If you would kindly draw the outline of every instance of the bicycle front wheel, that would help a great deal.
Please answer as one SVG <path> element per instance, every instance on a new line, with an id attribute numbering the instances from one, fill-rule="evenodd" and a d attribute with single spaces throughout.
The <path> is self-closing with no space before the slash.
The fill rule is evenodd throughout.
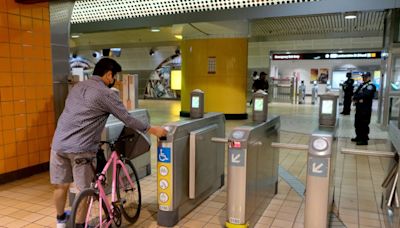
<path id="1" fill-rule="evenodd" d="M 99 211 L 100 207 L 99 202 L 99 197 L 97 193 L 96 193 L 94 189 L 86 189 L 81 192 L 74 202 L 72 207 L 71 218 L 71 224 L 73 228 L 88 227 L 100 227 L 106 224 L 110 219 L 109 214 L 103 201 L 103 205 L 101 215 Z M 99 221 L 102 217 L 101 222 Z"/>
<path id="2" fill-rule="evenodd" d="M 119 164 L 117 166 L 117 179 L 116 183 L 117 193 L 117 198 L 122 212 L 124 216 L 130 223 L 134 223 L 138 218 L 140 213 L 141 207 L 141 191 L 140 187 L 139 180 L 136 170 L 133 165 L 129 160 L 126 159 L 124 167 Z"/>

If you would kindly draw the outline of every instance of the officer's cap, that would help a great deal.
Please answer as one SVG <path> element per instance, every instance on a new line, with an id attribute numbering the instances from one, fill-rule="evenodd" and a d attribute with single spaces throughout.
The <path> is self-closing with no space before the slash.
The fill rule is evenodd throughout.
<path id="1" fill-rule="evenodd" d="M 364 72 L 362 75 L 362 77 L 371 77 L 371 73 L 369 72 Z"/>

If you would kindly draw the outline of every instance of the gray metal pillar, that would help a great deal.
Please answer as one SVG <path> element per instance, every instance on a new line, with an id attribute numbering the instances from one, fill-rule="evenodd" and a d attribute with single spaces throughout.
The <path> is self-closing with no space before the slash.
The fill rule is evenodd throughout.
<path id="1" fill-rule="evenodd" d="M 389 122 L 390 118 L 389 114 L 390 106 L 390 84 L 393 72 L 393 50 L 395 50 L 394 46 L 395 40 L 395 36 L 398 30 L 399 22 L 397 19 L 400 15 L 400 9 L 393 10 L 389 10 L 387 16 L 385 20 L 384 47 L 384 51 L 385 49 L 389 55 L 387 59 L 383 60 L 382 67 L 383 65 L 382 72 L 384 76 L 381 81 L 381 87 L 383 87 L 380 91 L 382 97 L 379 101 L 378 120 L 381 124 L 381 128 L 387 129 Z M 382 85 L 386 85 L 384 88 Z"/>
<path id="2" fill-rule="evenodd" d="M 69 41 L 70 21 L 73 9 L 75 2 L 74 0 L 67 0 L 65 1 L 50 1 L 49 4 L 50 15 L 51 37 L 52 58 L 53 74 L 53 94 L 55 118 L 57 120 L 63 110 L 66 97 L 68 92 L 67 77 L 70 73 L 69 56 L 70 51 L 69 48 Z"/>

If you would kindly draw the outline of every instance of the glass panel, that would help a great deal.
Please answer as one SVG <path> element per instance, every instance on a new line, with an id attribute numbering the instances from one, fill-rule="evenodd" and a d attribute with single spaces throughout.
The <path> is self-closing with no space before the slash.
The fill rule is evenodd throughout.
<path id="1" fill-rule="evenodd" d="M 400 91 L 400 56 L 393 56 L 393 60 L 392 71 L 391 84 L 390 82 L 391 91 Z"/>

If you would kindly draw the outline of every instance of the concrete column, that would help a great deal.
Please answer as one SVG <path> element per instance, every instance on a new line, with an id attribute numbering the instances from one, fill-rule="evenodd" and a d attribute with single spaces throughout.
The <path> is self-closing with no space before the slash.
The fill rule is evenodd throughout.
<path id="1" fill-rule="evenodd" d="M 190 92 L 195 89 L 199 89 L 204 91 L 204 96 L 205 112 L 220 112 L 224 113 L 227 119 L 247 119 L 246 106 L 247 71 L 248 55 L 248 38 L 217 38 L 215 39 L 208 39 L 186 40 L 182 41 L 181 51 L 182 53 L 182 71 L 181 116 L 187 116 L 190 109 Z"/>
<path id="2" fill-rule="evenodd" d="M 68 91 L 67 78 L 70 73 L 69 56 L 70 52 L 69 47 L 70 25 L 70 21 L 74 4 L 76 2 L 72 0 L 66 1 L 50 1 L 49 5 L 50 15 L 51 37 L 52 58 L 53 68 L 53 80 L 54 102 L 54 109 L 56 121 L 61 114 L 63 110 Z"/>

